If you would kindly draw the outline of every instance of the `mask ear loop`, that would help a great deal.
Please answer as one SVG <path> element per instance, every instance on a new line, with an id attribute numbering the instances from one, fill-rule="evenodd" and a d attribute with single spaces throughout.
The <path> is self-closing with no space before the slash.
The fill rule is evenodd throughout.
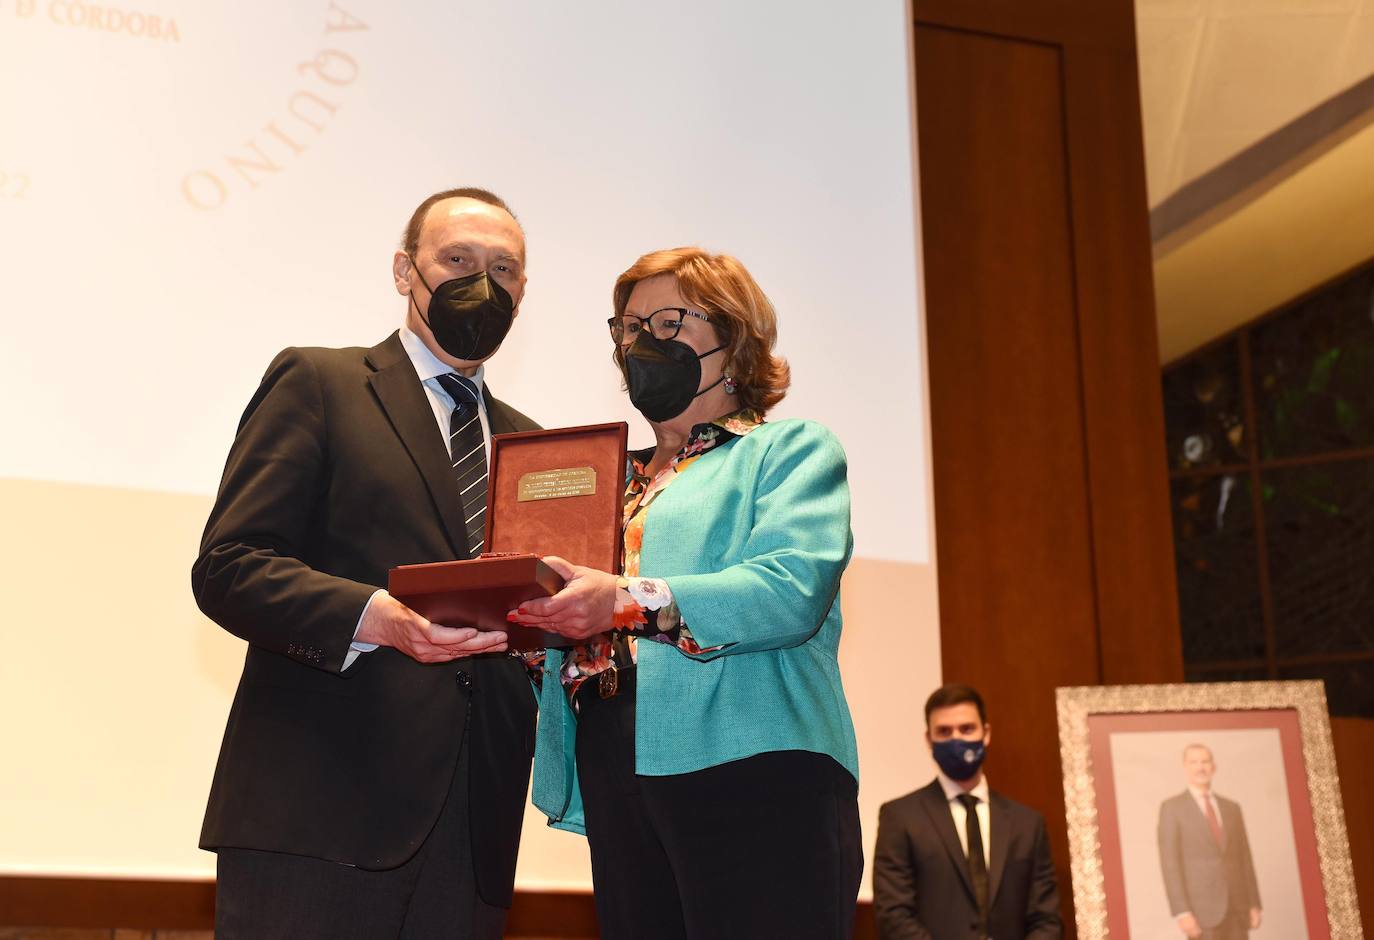
<path id="1" fill-rule="evenodd" d="M 717 380 L 707 387 L 702 389 L 695 394 L 693 398 L 699 397 L 724 382 L 725 378 L 724 373 Z"/>
<path id="2" fill-rule="evenodd" d="M 430 294 L 432 299 L 434 295 L 433 289 L 430 286 L 419 269 L 418 264 L 412 256 L 407 253 L 405 255 L 412 265 L 412 269 L 423 285 Z M 414 301 L 413 291 L 408 294 L 408 298 L 423 322 L 425 323 L 426 327 L 432 331 L 431 323 L 425 313 L 420 310 L 418 303 Z"/>
<path id="3" fill-rule="evenodd" d="M 726 380 L 726 376 L 723 371 L 721 376 L 713 383 L 697 392 L 693 397 L 693 399 L 702 395 L 719 385 Z M 721 344 L 721 345 L 697 356 L 698 361 L 719 351 L 726 349 L 727 344 Z"/>

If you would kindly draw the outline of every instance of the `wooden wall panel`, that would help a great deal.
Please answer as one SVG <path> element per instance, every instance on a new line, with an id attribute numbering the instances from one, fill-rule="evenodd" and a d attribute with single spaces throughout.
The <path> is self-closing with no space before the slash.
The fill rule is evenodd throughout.
<path id="1" fill-rule="evenodd" d="M 0 927 L 30 927 L 162 929 L 206 930 L 213 928 L 215 888 L 212 881 L 184 881 L 26 876 L 0 876 Z"/>
<path id="2" fill-rule="evenodd" d="M 1072 921 L 1053 690 L 1056 686 L 1182 680 L 1136 67 L 1132 6 L 1121 0 L 1024 4 L 998 0 L 973 5 L 942 0 L 914 0 L 914 45 L 937 553 L 944 675 L 974 683 L 986 693 L 997 732 L 988 765 L 994 785 L 1043 811 L 1050 826 L 1068 922 Z"/>
<path id="3" fill-rule="evenodd" d="M 1179 681 L 1183 678 L 1156 318 L 1135 56 L 1113 48 L 1068 48 L 1065 53 L 1065 85 L 1078 309 L 1085 426 L 1089 442 L 1089 491 L 1092 508 L 1102 683 Z"/>
<path id="4" fill-rule="evenodd" d="M 1365 937 L 1374 938 L 1374 797 L 1371 793 L 1370 781 L 1374 778 L 1374 720 L 1355 718 L 1333 718 L 1331 722 L 1353 868 L 1363 921 L 1363 929 Z"/>
<path id="5" fill-rule="evenodd" d="M 945 681 L 967 681 L 984 691 L 997 734 L 987 767 L 994 784 L 1044 812 L 1053 827 L 1062 807 L 1053 688 L 1099 682 L 1093 545 L 1076 317 L 1059 51 L 1053 47 L 930 26 L 916 29 L 917 99 L 921 139 L 921 189 L 932 413 L 931 424 L 943 669 Z M 1057 863 L 1067 872 L 1066 842 L 1060 822 L 1055 842 Z M 927 80 L 927 74 L 959 76 L 957 81 Z"/>

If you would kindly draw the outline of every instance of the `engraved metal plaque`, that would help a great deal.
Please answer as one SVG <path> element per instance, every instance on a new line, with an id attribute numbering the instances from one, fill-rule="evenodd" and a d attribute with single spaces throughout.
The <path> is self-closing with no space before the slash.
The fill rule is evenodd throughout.
<path id="1" fill-rule="evenodd" d="M 518 480 L 517 501 L 523 502 L 591 495 L 596 494 L 596 471 L 592 466 L 536 471 L 523 474 Z"/>

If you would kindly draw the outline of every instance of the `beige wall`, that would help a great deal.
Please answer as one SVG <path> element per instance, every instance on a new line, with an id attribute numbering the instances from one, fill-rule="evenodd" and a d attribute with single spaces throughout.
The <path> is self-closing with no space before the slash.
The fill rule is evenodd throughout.
<path id="1" fill-rule="evenodd" d="M 192 877 L 212 871 L 211 858 L 196 849 L 200 815 L 242 658 L 242 643 L 226 633 L 209 627 L 193 604 L 188 574 L 209 504 L 209 498 L 4 479 L 0 483 L 0 514 L 7 530 L 0 547 L 8 604 L 0 672 L 0 750 L 9 769 L 0 782 L 0 871 Z"/>

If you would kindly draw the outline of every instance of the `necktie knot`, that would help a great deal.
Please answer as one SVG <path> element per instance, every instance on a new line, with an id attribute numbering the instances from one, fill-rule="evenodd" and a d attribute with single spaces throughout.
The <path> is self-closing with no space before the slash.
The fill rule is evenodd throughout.
<path id="1" fill-rule="evenodd" d="M 981 801 L 977 796 L 967 793 L 962 793 L 955 798 L 969 811 L 974 811 L 976 806 Z"/>
<path id="2" fill-rule="evenodd" d="M 476 404 L 479 397 L 475 384 L 469 379 L 456 373 L 445 373 L 437 376 L 439 383 L 454 401 L 455 405 Z"/>

